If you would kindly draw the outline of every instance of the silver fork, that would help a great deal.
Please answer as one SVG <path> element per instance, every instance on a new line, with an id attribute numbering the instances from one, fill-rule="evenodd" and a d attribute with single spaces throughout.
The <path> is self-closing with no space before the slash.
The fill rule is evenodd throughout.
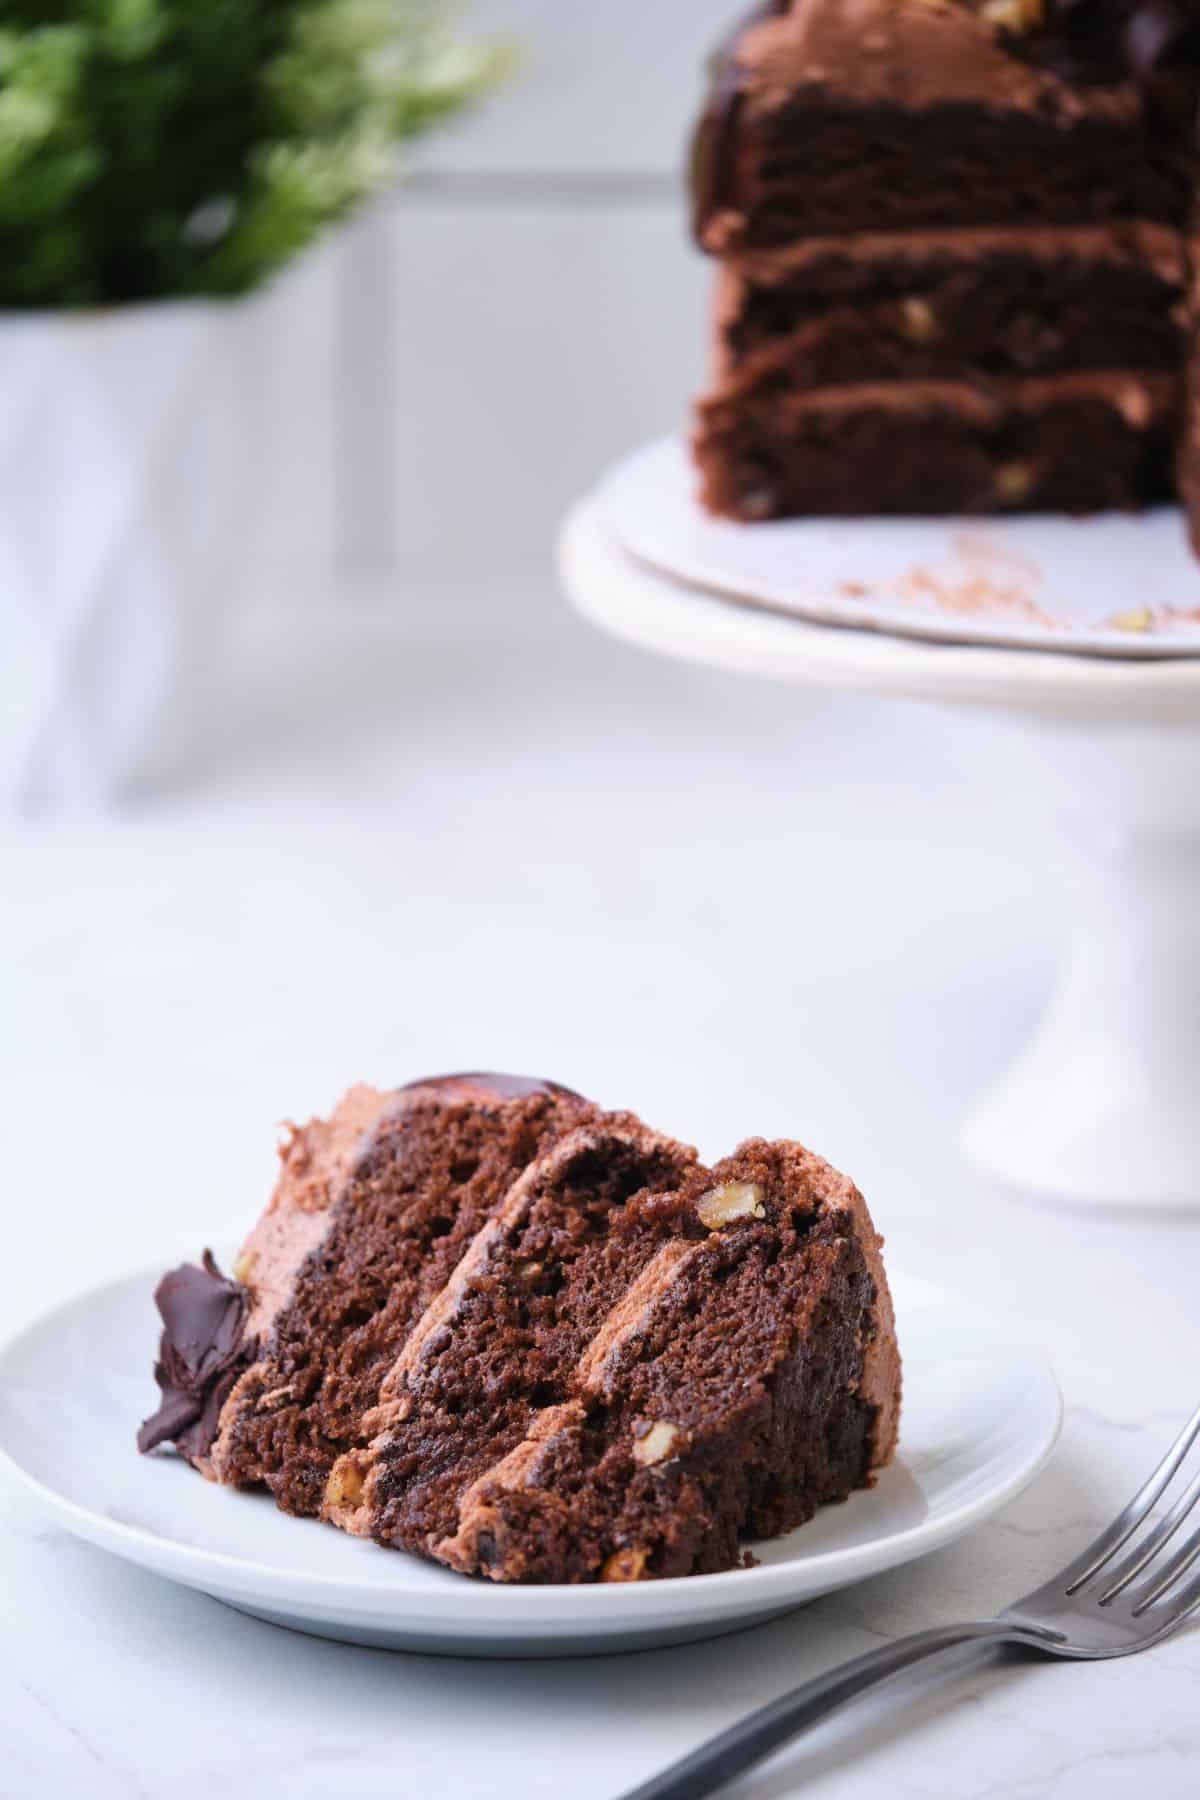
<path id="1" fill-rule="evenodd" d="M 1156 1470 L 1114 1522 L 1064 1571 L 991 1621 L 940 1628 L 907 1637 L 861 1657 L 807 1683 L 758 1710 L 658 1776 L 630 1791 L 622 1800 L 700 1800 L 848 1703 L 919 1664 L 970 1644 L 1013 1645 L 1067 1660 L 1097 1660 L 1129 1655 L 1158 1644 L 1200 1607 L 1200 1573 L 1185 1579 L 1200 1559 L 1200 1528 L 1194 1528 L 1165 1560 L 1162 1553 L 1173 1543 L 1200 1498 L 1199 1473 L 1160 1518 L 1151 1522 L 1151 1513 L 1171 1487 L 1200 1435 L 1199 1408 Z"/>

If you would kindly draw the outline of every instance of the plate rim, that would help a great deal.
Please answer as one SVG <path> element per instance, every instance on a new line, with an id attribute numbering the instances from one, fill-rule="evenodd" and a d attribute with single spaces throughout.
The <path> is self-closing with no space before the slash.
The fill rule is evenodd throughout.
<path id="1" fill-rule="evenodd" d="M 1073 630 L 1049 626 L 1036 634 L 1006 628 L 1001 620 L 962 630 L 951 617 L 905 610 L 896 603 L 879 600 L 868 614 L 851 611 L 829 594 L 814 589 L 809 598 L 798 600 L 755 590 L 751 576 L 740 585 L 708 555 L 672 560 L 631 527 L 621 499 L 627 485 L 635 484 L 643 467 L 688 463 L 688 438 L 677 431 L 644 441 L 609 463 L 587 496 L 615 544 L 638 565 L 669 581 L 752 612 L 820 628 L 872 633 L 905 641 L 968 650 L 1065 657 L 1129 668 L 1200 663 L 1200 627 L 1182 639 L 1141 638 L 1094 626 Z M 767 524 L 778 531 L 807 526 L 887 525 L 888 514 L 773 520 Z M 898 515 L 891 521 L 897 525 L 962 528 L 995 524 L 986 517 Z M 1065 514 L 1032 514 L 1025 516 L 1086 528 L 1088 520 Z M 695 506 L 696 522 L 752 531 L 754 526 L 731 520 L 712 520 Z M 1165 502 L 1137 516 L 1180 513 L 1179 505 Z"/>
<path id="2" fill-rule="evenodd" d="M 446 1585 L 413 1592 L 374 1580 L 285 1568 L 244 1555 L 201 1547 L 109 1516 L 60 1492 L 23 1465 L 5 1440 L 0 1437 L 0 1472 L 72 1534 L 117 1556 L 187 1586 L 211 1593 L 236 1575 L 238 1590 L 282 1597 L 295 1606 L 332 1607 L 374 1620 L 386 1615 L 400 1626 L 471 1624 L 480 1629 L 499 1624 L 526 1630 L 559 1626 L 568 1618 L 576 1631 L 619 1621 L 637 1629 L 641 1615 L 664 1610 L 719 1614 L 767 1612 L 854 1584 L 945 1547 L 1003 1508 L 1033 1483 L 1052 1458 L 1061 1436 L 1066 1408 L 1060 1384 L 1042 1345 L 1022 1338 L 1016 1321 L 987 1307 L 971 1307 L 972 1318 L 985 1330 L 1021 1346 L 1046 1412 L 1036 1445 L 1000 1482 L 942 1515 L 860 1543 L 746 1568 L 633 1584 L 504 1584 L 448 1579 Z M 57 1320 L 120 1289 L 145 1282 L 148 1297 L 171 1256 L 80 1289 L 54 1303 L 0 1342 L 0 1377 L 30 1339 L 52 1327 Z M 964 1309 L 967 1304 L 957 1293 L 897 1267 L 888 1274 L 893 1289 L 928 1305 Z M 587 1618 L 579 1615 L 579 1596 L 586 1591 Z M 519 1598 L 520 1617 L 504 1618 Z M 317 1527 L 318 1521 L 292 1520 L 292 1524 Z"/>
<path id="3" fill-rule="evenodd" d="M 1115 722 L 1158 730 L 1194 727 L 1200 698 L 1200 658 L 1121 658 L 933 641 L 865 628 L 824 625 L 737 602 L 662 574 L 624 550 L 609 530 L 594 495 L 574 503 L 561 524 L 557 545 L 558 577 L 573 609 L 590 625 L 641 651 L 745 676 L 808 687 L 956 705 L 1037 723 L 1066 721 L 1091 728 Z"/>

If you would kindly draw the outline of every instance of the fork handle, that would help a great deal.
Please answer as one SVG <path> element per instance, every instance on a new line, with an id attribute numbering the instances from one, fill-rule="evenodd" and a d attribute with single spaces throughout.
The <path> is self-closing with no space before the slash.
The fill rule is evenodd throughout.
<path id="1" fill-rule="evenodd" d="M 968 1644 L 1009 1642 L 1045 1645 L 1046 1638 L 1035 1631 L 999 1619 L 992 1622 L 951 1626 L 912 1635 L 855 1659 L 768 1703 L 644 1784 L 624 1795 L 622 1800 L 701 1800 L 796 1736 L 803 1733 L 846 1704 L 922 1662 Z"/>

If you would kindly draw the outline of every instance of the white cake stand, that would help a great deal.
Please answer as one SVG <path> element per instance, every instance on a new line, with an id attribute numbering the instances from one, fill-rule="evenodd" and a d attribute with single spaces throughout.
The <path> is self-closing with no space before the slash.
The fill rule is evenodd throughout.
<path id="1" fill-rule="evenodd" d="M 1046 793 L 1079 852 L 1082 902 L 1056 991 L 1032 1043 L 965 1124 L 965 1143 L 974 1161 L 999 1181 L 1045 1198 L 1086 1205 L 1200 1211 L 1200 658 L 1131 661 L 1030 650 L 954 645 L 808 623 L 690 588 L 620 550 L 594 497 L 571 512 L 560 541 L 560 573 L 576 608 L 595 624 L 643 648 L 723 668 L 790 681 L 999 711 L 1043 754 Z"/>

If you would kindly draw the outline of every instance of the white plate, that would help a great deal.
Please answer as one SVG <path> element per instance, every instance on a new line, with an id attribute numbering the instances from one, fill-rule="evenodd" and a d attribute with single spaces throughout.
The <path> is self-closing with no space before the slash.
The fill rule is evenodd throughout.
<path id="1" fill-rule="evenodd" d="M 603 479 L 595 499 L 608 528 L 627 552 L 679 579 L 742 601 L 814 621 L 957 642 L 1141 657 L 1200 655 L 1200 561 L 1193 557 L 1179 510 L 1167 507 L 1136 515 L 1110 513 L 1079 519 L 1046 513 L 983 519 L 895 518 L 803 519 L 744 524 L 713 518 L 697 503 L 695 474 L 685 445 L 673 437 L 644 447 L 624 459 Z"/>
<path id="2" fill-rule="evenodd" d="M 22 1478 L 53 1522 L 117 1555 L 278 1625 L 359 1643 L 472 1656 L 579 1655 L 684 1642 L 745 1626 L 947 1544 L 1016 1495 L 1045 1464 L 1060 1430 L 1061 1402 L 1054 1375 L 1013 1326 L 993 1321 L 920 1281 L 894 1283 L 907 1378 L 901 1457 L 870 1492 L 859 1493 L 788 1537 L 755 1548 L 762 1565 L 748 1570 L 643 1584 L 508 1588 L 477 1581 L 279 1513 L 268 1497 L 213 1487 L 172 1456 L 139 1457 L 133 1433 L 153 1401 L 149 1369 L 155 1333 L 151 1296 L 160 1268 L 87 1292 L 29 1328 L 0 1353 L 0 1463 Z"/>

